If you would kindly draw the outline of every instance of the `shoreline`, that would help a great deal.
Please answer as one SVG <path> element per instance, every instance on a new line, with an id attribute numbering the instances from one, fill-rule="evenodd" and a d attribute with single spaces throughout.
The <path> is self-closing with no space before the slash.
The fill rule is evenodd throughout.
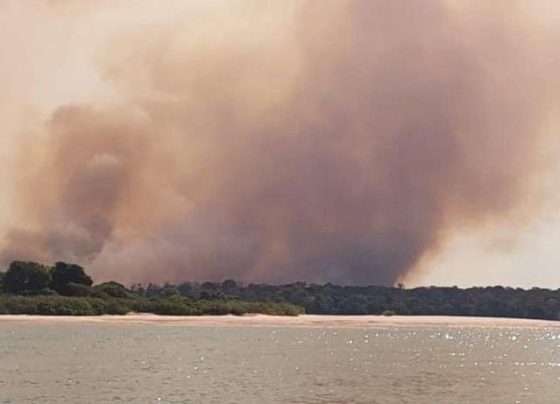
<path id="1" fill-rule="evenodd" d="M 507 328 L 513 327 L 526 328 L 560 328 L 560 321 L 485 317 L 437 316 L 420 316 L 338 315 L 319 315 L 275 316 L 258 314 L 241 316 L 225 315 L 212 316 L 208 315 L 198 316 L 169 316 L 140 313 L 132 313 L 125 315 L 77 316 L 7 315 L 0 315 L 0 324 L 13 323 L 80 323 L 125 325 L 129 324 L 187 326 L 240 326 L 263 327 L 308 327 L 331 328 L 373 328 L 414 326 L 423 327 L 435 326 L 440 327 L 474 327 Z"/>

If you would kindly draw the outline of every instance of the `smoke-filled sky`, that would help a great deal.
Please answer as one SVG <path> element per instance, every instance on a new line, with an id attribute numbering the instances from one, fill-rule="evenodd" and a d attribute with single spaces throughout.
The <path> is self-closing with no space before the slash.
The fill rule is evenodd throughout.
<path id="1" fill-rule="evenodd" d="M 27 258 L 49 262 L 63 260 L 81 263 L 98 280 L 141 281 L 220 280 L 231 277 L 244 281 L 288 282 L 297 280 L 346 283 L 485 284 L 560 287 L 560 222 L 558 109 L 560 102 L 560 8 L 555 1 L 359 0 L 130 1 L 3 0 L 0 4 L 0 159 L 0 262 Z"/>

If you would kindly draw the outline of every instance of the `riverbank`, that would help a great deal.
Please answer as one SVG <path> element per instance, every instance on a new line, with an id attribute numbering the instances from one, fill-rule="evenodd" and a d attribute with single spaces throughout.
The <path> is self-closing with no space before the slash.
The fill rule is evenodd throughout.
<path id="1" fill-rule="evenodd" d="M 403 326 L 471 327 L 521 327 L 525 328 L 542 327 L 560 328 L 560 321 L 504 318 L 478 317 L 428 316 L 375 316 L 371 315 L 357 316 L 313 315 L 286 316 L 254 315 L 235 316 L 231 315 L 215 316 L 166 316 L 151 314 L 132 313 L 125 315 L 76 316 L 4 315 L 0 315 L 0 324 L 10 322 L 70 323 L 74 322 L 87 323 L 171 325 L 178 326 L 232 326 L 303 327 L 371 328 L 380 327 Z"/>

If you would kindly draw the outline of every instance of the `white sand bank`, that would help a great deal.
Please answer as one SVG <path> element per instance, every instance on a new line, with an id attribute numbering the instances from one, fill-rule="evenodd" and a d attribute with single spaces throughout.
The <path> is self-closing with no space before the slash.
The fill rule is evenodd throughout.
<path id="1" fill-rule="evenodd" d="M 0 323 L 15 322 L 56 323 L 73 323 L 71 322 L 114 324 L 141 324 L 191 326 L 272 326 L 315 327 L 339 327 L 362 328 L 399 326 L 480 327 L 549 327 L 560 328 L 560 321 L 499 318 L 432 316 L 369 316 L 302 315 L 295 317 L 287 317 L 260 315 L 230 316 L 163 316 L 151 314 L 134 314 L 114 316 L 109 315 L 80 317 L 74 316 L 47 316 L 25 315 L 0 315 Z"/>

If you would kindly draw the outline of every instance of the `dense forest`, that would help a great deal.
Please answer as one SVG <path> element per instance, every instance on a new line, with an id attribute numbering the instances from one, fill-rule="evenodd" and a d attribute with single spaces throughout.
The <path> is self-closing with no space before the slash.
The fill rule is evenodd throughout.
<path id="1" fill-rule="evenodd" d="M 533 288 L 529 290 L 499 286 L 462 289 L 457 287 L 422 287 L 406 289 L 402 283 L 395 287 L 381 286 L 337 286 L 329 283 L 322 285 L 299 282 L 285 285 L 250 284 L 246 286 L 240 285 L 233 280 L 227 280 L 220 283 L 209 282 L 201 283 L 186 282 L 177 285 L 169 284 L 161 286 L 150 284 L 146 286 L 134 284 L 131 289 L 135 294 L 149 298 L 160 296 L 182 296 L 197 300 L 202 299 L 219 300 L 238 299 L 250 302 L 279 302 L 290 303 L 304 308 L 305 312 L 309 314 L 360 315 L 371 314 L 476 316 L 544 319 L 560 320 L 560 289 L 556 290 Z"/>
<path id="2" fill-rule="evenodd" d="M 527 318 L 560 320 L 560 290 L 535 288 L 528 290 L 498 286 L 462 289 L 455 287 L 421 287 L 408 289 L 400 283 L 397 287 L 379 286 L 338 286 L 329 283 L 322 285 L 299 282 L 283 285 L 252 284 L 243 285 L 231 279 L 220 282 L 184 282 L 179 284 L 149 285 L 137 284 L 127 287 L 116 282 L 107 282 L 95 285 L 81 266 L 59 262 L 52 267 L 37 263 L 16 261 L 11 264 L 5 273 L 0 273 L 0 314 L 90 315 L 97 314 L 124 314 L 128 312 L 145 312 L 170 315 L 233 314 L 259 313 L 279 315 L 318 314 L 357 315 L 369 314 L 382 315 L 446 315 Z"/>
<path id="3" fill-rule="evenodd" d="M 16 261 L 11 263 L 6 272 L 0 274 L 0 314 L 76 315 L 125 314 L 131 312 L 150 313 L 166 315 L 221 315 L 226 314 L 241 315 L 251 313 L 258 313 L 274 315 L 297 315 L 303 313 L 303 308 L 289 303 L 268 301 L 244 301 L 236 297 L 203 299 L 163 293 L 147 297 L 116 282 L 107 282 L 94 285 L 91 277 L 85 273 L 84 269 L 77 265 L 58 262 L 53 267 L 33 262 Z"/>

